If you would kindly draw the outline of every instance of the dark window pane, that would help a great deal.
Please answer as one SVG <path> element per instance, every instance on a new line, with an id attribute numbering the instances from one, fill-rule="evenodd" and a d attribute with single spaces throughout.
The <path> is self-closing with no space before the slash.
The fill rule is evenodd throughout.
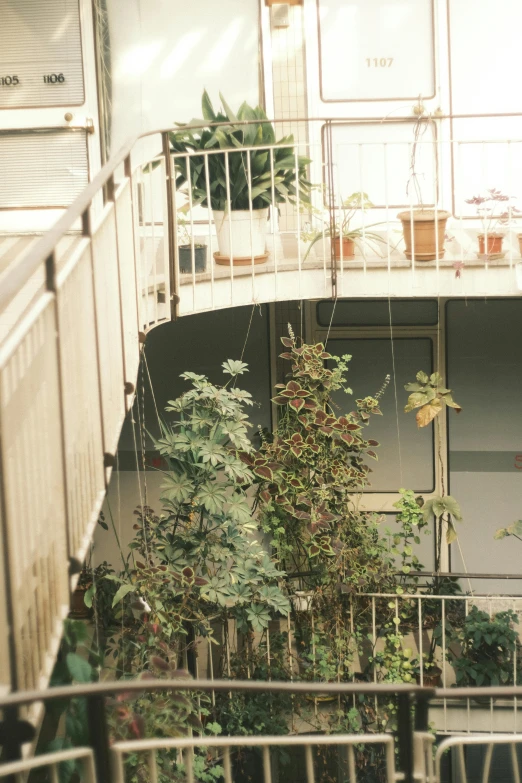
<path id="1" fill-rule="evenodd" d="M 340 300 L 335 303 L 331 301 L 322 301 L 317 304 L 317 321 L 319 325 L 328 327 L 332 319 L 332 326 L 390 326 L 390 307 L 391 309 L 391 321 L 393 326 L 437 325 L 438 321 L 438 302 L 434 300 L 423 299 L 397 300 L 389 300 Z M 332 318 L 332 311 L 335 304 L 335 310 Z"/>
<path id="2" fill-rule="evenodd" d="M 335 339 L 328 342 L 328 351 L 336 355 L 351 354 L 353 358 L 349 365 L 348 382 L 353 391 L 353 398 L 340 391 L 334 395 L 334 402 L 339 406 L 338 413 L 352 411 L 355 407 L 355 399 L 375 394 L 381 387 L 386 375 L 390 374 L 390 383 L 381 401 L 382 416 L 372 416 L 367 432 L 369 438 L 374 438 L 381 444 L 377 450 L 379 460 L 375 462 L 369 458 L 369 463 L 374 472 L 370 476 L 371 485 L 368 491 L 377 492 L 396 492 L 401 486 L 420 492 L 429 492 L 434 490 L 434 466 L 433 425 L 422 429 L 416 427 L 415 413 L 405 414 L 403 409 L 408 397 L 403 384 L 413 381 L 417 372 L 421 370 L 428 373 L 432 371 L 432 342 L 426 338 L 397 339 L 393 341 L 387 339 Z M 394 362 L 396 375 L 394 380 Z"/>

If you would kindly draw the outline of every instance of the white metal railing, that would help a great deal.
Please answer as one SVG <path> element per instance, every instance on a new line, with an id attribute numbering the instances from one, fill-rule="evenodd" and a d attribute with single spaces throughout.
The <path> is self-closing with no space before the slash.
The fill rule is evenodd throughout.
<path id="1" fill-rule="evenodd" d="M 390 783 L 438 783 L 447 778 L 442 771 L 444 755 L 451 752 L 459 781 L 478 780 L 488 783 L 496 761 L 495 748 L 507 750 L 511 773 L 503 769 L 503 779 L 519 783 L 520 775 L 518 750 L 522 742 L 522 734 L 504 733 L 493 736 L 476 734 L 439 739 L 428 727 L 428 704 L 439 696 L 452 692 L 387 683 L 382 685 L 323 683 L 320 688 L 347 706 L 353 698 L 380 695 L 395 702 L 396 728 L 395 732 L 327 733 L 293 732 L 274 736 L 256 734 L 211 736 L 186 730 L 178 738 L 154 737 L 112 741 L 106 720 L 116 704 L 123 708 L 138 695 L 159 693 L 163 704 L 169 700 L 169 694 L 185 693 L 196 702 L 198 693 L 210 692 L 214 688 L 229 698 L 235 693 L 246 695 L 274 693 L 297 697 L 310 694 L 310 684 L 296 683 L 237 681 L 211 682 L 177 678 L 173 680 L 129 680 L 49 689 L 45 692 L 19 693 L 0 700 L 0 726 L 5 757 L 0 764 L 0 779 L 12 783 L 25 783 L 28 771 L 49 771 L 52 783 L 59 781 L 61 762 L 80 761 L 86 783 L 124 783 L 139 769 L 139 777 L 154 783 L 170 775 L 185 783 L 194 783 L 197 779 L 195 754 L 203 754 L 208 766 L 227 783 L 243 779 L 235 764 L 239 751 L 260 751 L 255 764 L 265 783 L 282 778 L 278 771 L 274 751 L 278 748 L 297 751 L 292 763 L 302 765 L 301 779 L 306 783 L 322 780 L 319 751 L 330 749 L 335 752 L 337 771 L 335 779 L 356 783 L 369 775 L 364 753 L 372 747 L 379 751 L 372 763 L 374 774 Z M 38 700 L 49 703 L 81 697 L 85 699 L 85 746 L 20 760 L 22 739 L 27 737 L 28 724 L 18 718 L 17 709 Z M 522 696 L 522 688 L 493 688 L 493 696 Z M 474 747 L 485 749 L 482 757 L 465 752 Z M 473 688 L 473 697 L 483 696 L 489 689 Z M 130 756 L 133 760 L 129 768 L 126 763 Z"/>
<path id="2" fill-rule="evenodd" d="M 160 319 L 158 312 L 144 324 L 142 313 L 142 287 L 138 279 L 145 260 L 140 247 L 136 196 L 137 178 L 131 167 L 130 144 L 105 168 L 52 229 L 30 248 L 29 252 L 5 271 L 0 282 L 0 489 L 1 509 L 0 618 L 7 633 L 2 635 L 0 654 L 0 684 L 3 689 L 45 688 L 52 669 L 62 631 L 62 621 L 69 611 L 71 583 L 68 576 L 77 572 L 84 558 L 105 494 L 124 417 L 131 406 L 138 368 L 140 331 Z M 164 279 L 169 287 L 168 269 Z"/>
<path id="3" fill-rule="evenodd" d="M 60 751 L 26 759 L 21 761 L 15 761 L 0 765 L 0 780 L 8 779 L 14 783 L 27 783 L 27 773 L 34 771 L 45 771 L 50 773 L 50 783 L 59 783 L 60 777 L 60 765 L 73 761 L 80 762 L 82 770 L 82 783 L 97 783 L 98 779 L 96 775 L 93 750 L 89 748 L 77 748 L 69 750 Z"/>
<path id="4" fill-rule="evenodd" d="M 152 739 L 114 743 L 112 750 L 114 757 L 115 783 L 125 783 L 125 756 L 132 753 L 147 753 L 146 768 L 152 779 L 157 775 L 156 752 L 161 749 L 178 750 L 182 755 L 187 783 L 194 783 L 193 763 L 194 751 L 199 748 L 213 749 L 219 753 L 219 760 L 223 766 L 225 783 L 233 783 L 231 753 L 235 750 L 248 748 L 260 748 L 262 752 L 262 770 L 265 783 L 271 783 L 272 779 L 270 748 L 303 748 L 306 773 L 306 783 L 315 783 L 313 748 L 333 747 L 340 749 L 345 747 L 347 755 L 346 765 L 350 780 L 357 783 L 357 774 L 354 748 L 372 745 L 380 746 L 384 751 L 384 759 L 383 770 L 387 783 L 393 783 L 403 777 L 395 771 L 394 746 L 393 734 L 375 734 L 366 735 L 314 735 L 259 736 L 243 737 L 185 738 L 168 740 L 162 739 Z M 427 780 L 425 775 L 418 780 Z"/>
<path id="5" fill-rule="evenodd" d="M 410 120 L 403 123 L 409 134 L 399 139 L 385 136 L 392 123 L 382 122 L 384 141 L 370 142 L 342 131 L 342 123 L 309 120 L 302 124 L 306 141 L 285 144 L 296 161 L 301 154 L 311 158 L 309 179 L 319 187 L 311 193 L 315 212 L 299 200 L 278 210 L 272 165 L 264 263 L 255 264 L 253 245 L 244 265 L 235 265 L 239 236 L 232 220 L 227 221 L 228 258 L 219 244 L 213 214 L 193 204 L 191 192 L 176 194 L 174 184 L 178 161 L 203 158 L 207 193 L 211 188 L 208 161 L 213 154 L 225 156 L 225 188 L 231 197 L 235 183 L 230 175 L 230 160 L 236 149 L 171 155 L 168 130 L 149 135 L 160 154 L 139 160 L 135 138 L 110 161 L 52 229 L 0 276 L 0 519 L 1 523 L 0 620 L 8 630 L 0 642 L 0 686 L 6 689 L 44 687 L 49 676 L 69 602 L 68 563 L 76 569 L 84 557 L 109 479 L 123 420 L 132 405 L 142 341 L 147 329 L 179 315 L 256 302 L 337 296 L 509 295 L 516 291 L 515 267 L 519 256 L 512 241 L 504 258 L 477 259 L 474 250 L 466 257 L 464 239 L 443 257 L 438 239 L 434 262 L 408 261 L 401 250 L 396 210 L 414 210 L 414 196 L 404 197 L 413 147 Z M 435 138 L 417 141 L 417 171 L 426 204 L 433 204 L 436 212 L 454 201 L 455 215 L 448 229 L 460 237 L 477 234 L 477 227 L 461 207 L 479 186 L 504 189 L 509 209 L 517 204 L 522 148 L 520 140 L 475 142 L 449 138 L 445 130 Z M 345 258 L 342 242 L 337 260 L 330 236 L 344 196 L 367 192 L 377 206 L 358 209 L 351 228 L 358 229 L 359 248 L 353 258 Z M 277 145 L 244 149 L 249 195 L 246 236 L 252 244 L 256 225 L 252 203 L 252 154 L 263 149 L 272 162 Z M 178 210 L 186 203 L 190 273 L 180 272 L 183 239 L 178 236 Z M 207 270 L 198 272 L 196 250 L 200 243 L 207 248 Z M 319 237 L 310 255 L 302 232 L 307 229 Z M 374 248 L 367 241 L 367 233 L 376 221 L 380 238 Z M 505 227 L 514 239 L 516 223 L 513 210 Z M 225 265 L 214 263 L 214 252 L 225 258 Z"/>
<path id="6" fill-rule="evenodd" d="M 399 595 L 395 593 L 369 594 L 358 598 L 359 621 L 363 615 L 362 604 L 366 599 L 367 624 L 355 630 L 352 615 L 352 601 L 347 598 L 345 615 L 339 619 L 339 627 L 360 631 L 361 640 L 353 643 L 351 653 L 342 646 L 335 678 L 338 682 L 369 677 L 375 685 L 392 681 L 401 682 L 401 675 L 409 674 L 410 682 L 421 686 L 438 687 L 447 692 L 458 685 L 451 663 L 450 648 L 452 643 L 451 630 L 458 631 L 472 607 L 476 607 L 492 618 L 500 611 L 511 610 L 522 616 L 522 597 L 483 595 L 431 595 L 419 592 Z M 303 676 L 302 655 L 296 639 L 296 631 L 303 613 L 299 611 L 291 617 L 281 619 L 261 633 L 252 634 L 249 641 L 238 631 L 234 620 L 229 619 L 218 632 L 213 644 L 206 638 L 197 638 L 194 676 L 215 681 L 236 676 L 239 661 L 243 676 L 256 677 L 252 667 L 264 662 L 270 680 L 270 669 L 284 670 L 290 682 L 320 680 L 319 657 L 316 664 L 314 643 L 307 652 L 306 661 L 307 674 Z M 522 725 L 519 698 L 487 698 L 487 688 L 480 699 L 465 695 L 466 688 L 460 687 L 458 697 L 443 695 L 431 704 L 430 721 L 439 734 L 519 732 Z M 404 659 L 408 666 L 396 673 L 396 680 L 386 665 L 386 658 L 375 661 L 386 649 L 386 634 L 392 635 L 399 644 L 396 653 L 408 652 Z M 520 650 L 514 650 L 510 662 L 510 674 L 505 684 L 516 686 L 520 681 Z M 285 650 L 279 662 L 274 657 L 274 635 L 285 635 Z M 312 632 L 314 627 L 313 602 L 301 608 L 309 613 Z M 315 716 L 320 726 L 322 720 L 315 700 Z M 387 630 L 381 618 L 388 613 Z M 434 677 L 433 666 L 440 670 Z M 249 650 L 255 654 L 249 660 Z"/>

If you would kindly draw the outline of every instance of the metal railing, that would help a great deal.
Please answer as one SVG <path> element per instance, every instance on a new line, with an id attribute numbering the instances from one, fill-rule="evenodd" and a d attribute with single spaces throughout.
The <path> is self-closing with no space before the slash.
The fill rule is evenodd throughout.
<path id="1" fill-rule="evenodd" d="M 522 596 L 484 595 L 476 594 L 436 595 L 420 592 L 400 594 L 392 593 L 370 594 L 357 596 L 358 622 L 354 620 L 353 599 L 347 596 L 344 613 L 338 617 L 338 629 L 350 630 L 354 640 L 349 650 L 340 644 L 338 653 L 331 656 L 330 666 L 332 679 L 339 681 L 369 679 L 376 685 L 389 681 L 390 672 L 386 667 L 387 636 L 391 634 L 399 646 L 388 651 L 403 654 L 408 667 L 395 673 L 398 678 L 408 674 L 411 682 L 432 687 L 439 686 L 453 694 L 433 702 L 431 706 L 430 722 L 439 734 L 519 732 L 521 725 L 519 715 L 520 705 L 517 698 L 500 700 L 492 698 L 476 701 L 469 688 L 459 688 L 460 696 L 455 696 L 456 674 L 451 662 L 459 657 L 459 647 L 455 645 L 455 637 L 473 606 L 484 612 L 490 618 L 507 609 L 522 615 Z M 302 609 L 276 621 L 262 632 L 246 636 L 239 631 L 232 616 L 220 626 L 212 643 L 208 638 L 196 637 L 192 646 L 192 665 L 185 663 L 196 678 L 209 678 L 214 681 L 241 675 L 256 678 L 255 669 L 260 667 L 269 673 L 273 670 L 283 670 L 292 682 L 306 681 L 310 684 L 321 679 L 320 656 L 313 640 L 315 623 L 313 601 L 304 597 Z M 514 650 L 504 650 L 505 661 L 501 671 L 509 684 L 517 685 L 520 681 L 520 628 L 515 624 L 514 629 L 517 639 Z M 304 658 L 298 640 L 303 636 L 301 625 L 313 638 Z M 274 650 L 282 645 L 284 650 L 275 655 Z M 356 630 L 360 634 L 356 643 Z"/>
<path id="2" fill-rule="evenodd" d="M 274 176 L 271 165 L 265 252 L 258 265 L 253 251 L 252 155 L 263 150 L 271 162 L 279 145 L 203 152 L 206 191 L 210 189 L 208 158 L 217 154 L 225 157 L 225 187 L 232 199 L 234 184 L 230 174 L 232 155 L 245 155 L 249 202 L 246 235 L 252 251 L 237 259 L 238 236 L 231 220 L 227 221 L 228 257 L 220 247 L 213 214 L 200 208 L 174 189 L 176 172 L 182 158 L 189 168 L 196 155 L 170 154 L 169 129 L 145 135 L 159 154 L 139 157 L 138 138 L 132 139 L 99 173 L 56 224 L 0 276 L 0 623 L 9 630 L 0 640 L 0 687 L 7 689 L 41 688 L 48 682 L 69 602 L 71 585 L 68 575 L 77 572 L 84 558 L 117 455 L 117 444 L 124 417 L 132 406 L 140 355 L 140 342 L 149 328 L 179 315 L 256 302 L 337 296 L 450 295 L 513 294 L 518 254 L 513 240 L 504 258 L 467 258 L 462 244 L 443 258 L 438 238 L 435 261 L 406 260 L 400 248 L 396 208 L 414 209 L 414 195 L 394 197 L 396 190 L 404 194 L 413 147 L 412 140 L 368 142 L 343 137 L 342 124 L 327 120 L 307 120 L 302 124 L 305 141 L 288 144 L 296 161 L 302 153 L 311 159 L 309 179 L 319 187 L 311 193 L 316 212 L 296 199 L 294 207 L 276 204 Z M 462 182 L 478 165 L 480 185 L 506 188 L 509 207 L 514 206 L 522 141 L 468 142 L 442 135 L 416 142 L 425 203 L 443 206 L 454 200 L 455 232 L 477 234 L 477 227 L 464 212 Z M 345 257 L 341 242 L 338 260 L 331 237 L 346 192 L 368 193 L 377 206 L 359 209 L 350 228 L 359 230 L 355 257 Z M 188 201 L 189 273 L 184 270 L 178 212 Z M 207 247 L 207 270 L 197 271 L 197 245 Z M 380 238 L 374 248 L 368 242 L 371 224 L 379 221 Z M 512 211 L 506 229 L 514 234 L 516 222 Z M 310 235 L 318 238 L 309 255 Z M 452 170 L 456 185 L 447 185 Z M 488 176 L 494 162 L 495 182 Z M 471 270 L 452 267 L 457 261 Z M 383 122 L 383 131 L 397 124 Z"/>
<path id="3" fill-rule="evenodd" d="M 522 734 L 472 735 L 438 738 L 428 727 L 429 704 L 434 700 L 461 698 L 463 689 L 437 689 L 385 683 L 380 685 L 321 683 L 321 691 L 338 697 L 344 709 L 348 709 L 353 699 L 368 697 L 383 697 L 396 703 L 396 727 L 394 731 L 379 733 L 294 733 L 276 735 L 250 734 L 239 736 L 218 736 L 188 731 L 175 738 L 155 737 L 115 741 L 111 739 L 107 718 L 111 703 L 109 697 L 117 697 L 117 704 L 122 705 L 135 696 L 160 692 L 163 700 L 182 691 L 190 695 L 219 691 L 232 699 L 232 694 L 284 694 L 294 698 L 310 694 L 310 683 L 235 681 L 172 680 L 128 681 L 54 688 L 41 692 L 17 693 L 0 700 L 0 735 L 3 754 L 0 764 L 0 779 L 12 783 L 22 783 L 30 770 L 49 770 L 51 783 L 59 779 L 60 763 L 77 759 L 81 764 L 85 783 L 124 783 L 127 779 L 126 758 L 141 758 L 140 775 L 153 783 L 163 779 L 157 754 L 162 751 L 175 751 L 174 757 L 170 756 L 171 772 L 179 782 L 195 783 L 194 754 L 203 750 L 207 759 L 221 766 L 223 783 L 234 783 L 243 779 L 234 764 L 236 752 L 257 749 L 261 752 L 256 764 L 265 783 L 273 781 L 273 753 L 276 748 L 299 749 L 304 763 L 302 780 L 308 783 L 319 783 L 321 778 L 316 750 L 330 748 L 339 753 L 338 780 L 358 783 L 365 771 L 360 766 L 360 754 L 373 745 L 382 750 L 374 772 L 388 783 L 441 783 L 442 760 L 447 752 L 455 754 L 460 781 L 474 780 L 478 773 L 484 783 L 490 779 L 494 747 L 504 746 L 509 752 L 512 775 L 502 779 L 519 783 L 520 775 L 517 747 L 522 743 Z M 19 716 L 19 711 L 37 702 L 49 704 L 85 697 L 88 744 L 82 747 L 24 758 L 24 744 L 33 741 L 35 728 Z M 522 687 L 470 688 L 473 698 L 522 698 Z M 469 769 L 470 760 L 464 750 L 473 746 L 485 748 L 484 758 L 478 761 L 480 772 Z"/>

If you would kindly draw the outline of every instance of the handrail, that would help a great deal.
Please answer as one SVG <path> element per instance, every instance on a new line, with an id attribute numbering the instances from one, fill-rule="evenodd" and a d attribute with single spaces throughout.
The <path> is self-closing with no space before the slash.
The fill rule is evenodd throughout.
<path id="1" fill-rule="evenodd" d="M 125 143 L 105 164 L 54 225 L 37 240 L 30 250 L 16 262 L 8 267 L 0 277 L 0 311 L 9 303 L 30 278 L 53 254 L 57 244 L 72 227 L 77 220 L 82 218 L 91 205 L 95 197 L 108 182 L 118 166 L 125 161 L 130 174 L 130 155 L 137 142 L 145 138 L 156 135 L 167 136 L 170 132 L 181 130 L 185 127 L 195 130 L 212 127 L 230 126 L 229 122 L 212 123 L 207 122 L 199 125 L 174 126 L 147 131 L 130 137 Z M 370 122 L 385 124 L 393 124 L 408 122 L 418 122 L 424 119 L 443 120 L 492 118 L 501 116 L 522 117 L 522 113 L 517 112 L 504 115 L 492 114 L 445 114 L 413 116 L 376 117 L 366 116 L 343 118 L 321 117 L 307 117 L 292 119 L 293 124 L 301 123 L 358 124 Z M 244 126 L 263 123 L 263 119 L 236 121 L 233 125 Z M 276 123 L 286 123 L 286 119 L 269 119 L 264 122 Z M 236 153 L 240 148 L 229 148 Z"/>
<path id="2" fill-rule="evenodd" d="M 378 693 L 383 695 L 400 694 L 418 694 L 428 698 L 435 695 L 437 689 L 402 683 L 342 683 L 280 682 L 274 681 L 189 679 L 188 675 L 183 679 L 167 680 L 163 679 L 137 680 L 124 680 L 48 688 L 44 691 L 16 692 L 0 698 L 0 710 L 23 706 L 35 702 L 48 702 L 71 698 L 94 696 L 106 696 L 121 693 L 141 693 L 147 691 L 176 691 L 233 692 L 248 691 L 252 693 L 298 693 L 309 694 L 315 692 L 348 695 L 364 694 L 371 695 Z M 518 689 L 518 695 L 522 696 L 522 685 Z"/>

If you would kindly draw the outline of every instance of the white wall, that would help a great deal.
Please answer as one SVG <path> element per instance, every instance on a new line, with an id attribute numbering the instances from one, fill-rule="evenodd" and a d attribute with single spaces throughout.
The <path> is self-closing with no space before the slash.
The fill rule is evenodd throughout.
<path id="1" fill-rule="evenodd" d="M 205 87 L 217 104 L 220 90 L 231 106 L 236 109 L 243 100 L 255 105 L 259 102 L 259 72 L 258 55 L 259 35 L 258 0 L 221 0 L 218 5 L 211 0 L 188 2 L 181 0 L 108 0 L 112 66 L 112 151 L 117 150 L 129 136 L 152 129 L 171 126 L 175 122 L 186 122 L 201 117 L 201 95 Z"/>

